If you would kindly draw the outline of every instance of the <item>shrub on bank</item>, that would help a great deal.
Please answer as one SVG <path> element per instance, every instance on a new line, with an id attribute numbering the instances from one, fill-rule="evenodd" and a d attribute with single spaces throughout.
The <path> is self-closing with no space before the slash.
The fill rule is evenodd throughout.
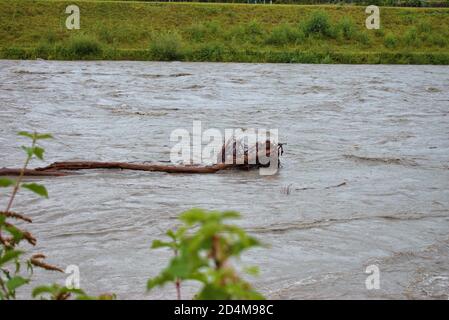
<path id="1" fill-rule="evenodd" d="M 388 33 L 385 37 L 384 39 L 384 43 L 385 47 L 386 47 L 390 49 L 395 48 L 397 45 L 397 39 L 392 33 Z"/>
<path id="2" fill-rule="evenodd" d="M 355 23 L 353 19 L 349 17 L 343 17 L 339 22 L 336 27 L 338 31 L 342 36 L 345 40 L 350 40 L 355 38 L 357 34 L 357 28 Z"/>
<path id="3" fill-rule="evenodd" d="M 102 51 L 101 43 L 95 38 L 91 36 L 82 34 L 77 34 L 68 40 L 66 48 L 66 56 L 69 58 L 80 59 L 92 57 L 93 58 L 100 56 L 103 50 Z"/>
<path id="4" fill-rule="evenodd" d="M 330 37 L 334 34 L 331 26 L 330 19 L 327 13 L 323 11 L 319 10 L 320 11 L 314 11 L 309 19 L 305 23 L 303 26 L 303 31 L 306 36 L 319 36 Z"/>
<path id="5" fill-rule="evenodd" d="M 50 43 L 46 41 L 40 41 L 35 49 L 35 54 L 36 58 L 47 59 L 51 59 L 53 54 L 55 50 L 55 46 Z"/>
<path id="6" fill-rule="evenodd" d="M 275 26 L 267 36 L 265 40 L 265 44 L 276 45 L 296 44 L 303 41 L 305 37 L 304 33 L 302 31 L 287 24 L 282 24 L 278 26 Z"/>
<path id="7" fill-rule="evenodd" d="M 251 22 L 236 25 L 229 30 L 229 31 L 224 34 L 224 40 L 229 41 L 240 43 L 252 43 L 254 44 L 263 42 L 263 37 L 264 39 L 265 32 L 260 23 L 256 20 L 249 21 Z"/>
<path id="8" fill-rule="evenodd" d="M 192 53 L 193 60 L 198 61 L 210 61 L 214 62 L 223 61 L 225 54 L 226 50 L 224 45 L 220 43 L 208 43 L 201 46 L 196 50 Z"/>
<path id="9" fill-rule="evenodd" d="M 428 33 L 432 32 L 432 23 L 427 20 L 423 20 L 425 21 L 421 21 L 418 25 L 418 31 L 421 33 Z"/>
<path id="10" fill-rule="evenodd" d="M 107 28 L 103 26 L 101 26 L 97 31 L 98 36 L 100 40 L 106 43 L 111 44 L 114 42 L 114 35 L 112 30 Z"/>
<path id="11" fill-rule="evenodd" d="M 404 37 L 404 41 L 405 45 L 410 46 L 418 47 L 420 41 L 418 36 L 418 32 L 416 27 L 412 27 L 405 32 Z"/>
<path id="12" fill-rule="evenodd" d="M 372 43 L 372 39 L 368 33 L 366 32 L 359 32 L 356 37 L 357 41 L 361 44 L 365 46 L 370 46 Z"/>
<path id="13" fill-rule="evenodd" d="M 193 41 L 197 41 L 197 42 L 205 40 L 205 38 L 210 37 L 212 37 L 218 34 L 223 28 L 218 22 L 214 21 L 210 21 L 203 23 L 199 24 L 195 24 L 186 29 L 187 34 L 189 39 Z"/>
<path id="14" fill-rule="evenodd" d="M 439 34 L 431 34 L 429 38 L 429 42 L 433 45 L 443 48 L 443 47 L 447 46 L 448 43 L 448 39 L 445 37 Z"/>
<path id="15" fill-rule="evenodd" d="M 104 51 L 102 44 L 94 37 L 82 34 L 77 34 L 65 41 L 52 40 L 45 37 L 41 40 L 33 50 L 33 54 L 35 58 L 50 59 L 97 59 L 101 58 Z"/>
<path id="16" fill-rule="evenodd" d="M 182 44 L 182 40 L 181 36 L 177 33 L 173 32 L 165 32 L 152 37 L 153 38 L 150 43 L 149 52 L 150 50 L 150 57 L 155 60 L 163 61 L 167 61 L 178 60 L 182 58 L 182 54 L 181 50 Z"/>

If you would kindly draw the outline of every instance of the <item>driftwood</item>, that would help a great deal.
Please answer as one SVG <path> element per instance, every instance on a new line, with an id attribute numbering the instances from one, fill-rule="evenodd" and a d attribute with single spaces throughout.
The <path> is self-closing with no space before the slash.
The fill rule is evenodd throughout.
<path id="1" fill-rule="evenodd" d="M 253 165 L 249 164 L 228 164 L 220 163 L 208 166 L 192 165 L 175 165 L 153 164 L 143 164 L 124 162 L 107 162 L 85 161 L 70 161 L 66 162 L 57 162 L 53 163 L 48 166 L 32 169 L 26 169 L 23 176 L 51 176 L 56 177 L 61 176 L 65 176 L 73 174 L 71 171 L 91 169 L 119 169 L 126 170 L 147 171 L 173 173 L 197 173 L 199 174 L 214 173 L 221 170 L 230 169 L 241 169 L 245 170 L 263 166 L 257 164 Z M 0 176 L 19 176 L 21 173 L 21 169 L 11 168 L 0 168 Z"/>
<path id="2" fill-rule="evenodd" d="M 262 164 L 259 160 L 259 151 L 265 150 L 265 156 L 277 161 L 279 161 L 279 155 L 283 153 L 282 144 L 273 145 L 269 140 L 262 144 L 257 143 L 255 146 L 256 153 L 251 153 L 246 145 L 234 140 L 223 145 L 222 151 L 218 156 L 217 163 L 209 165 L 181 165 L 157 163 L 149 163 L 110 162 L 82 161 L 56 162 L 44 167 L 32 169 L 26 169 L 23 173 L 24 176 L 52 176 L 54 177 L 72 175 L 72 171 L 91 169 L 114 169 L 131 170 L 176 173 L 187 173 L 196 174 L 215 173 L 218 171 L 228 169 L 238 169 L 247 170 L 255 168 L 266 167 L 266 164 Z M 22 169 L 4 168 L 0 168 L 0 176 L 17 176 L 22 173 Z M 227 147 L 227 151 L 228 157 L 225 157 L 225 150 Z"/>
<path id="3" fill-rule="evenodd" d="M 151 171 L 173 173 L 214 173 L 220 170 L 226 169 L 229 166 L 225 164 L 220 164 L 209 166 L 203 166 L 185 165 L 181 166 L 175 165 L 149 164 L 140 164 L 124 162 L 106 162 L 84 161 L 80 161 L 70 162 L 56 162 L 46 167 L 25 170 L 24 176 L 55 176 L 53 177 L 72 175 L 70 171 L 90 169 L 117 169 L 128 170 Z M 21 169 L 3 168 L 0 171 L 0 176 L 17 176 L 21 174 Z"/>
<path id="4" fill-rule="evenodd" d="M 185 165 L 174 165 L 152 164 L 142 164 L 123 162 L 104 162 L 82 161 L 77 162 L 56 162 L 46 167 L 35 169 L 38 171 L 49 171 L 72 170 L 95 169 L 118 169 L 148 171 L 156 171 L 172 173 L 213 173 L 226 167 L 226 165 L 203 166 Z"/>
<path id="5" fill-rule="evenodd" d="M 62 176 L 66 176 L 70 174 L 71 173 L 57 171 L 47 170 L 30 169 L 26 169 L 24 173 L 24 176 L 57 176 L 55 177 Z M 0 176 L 19 176 L 21 173 L 22 169 L 10 168 L 1 168 L 0 171 Z"/>

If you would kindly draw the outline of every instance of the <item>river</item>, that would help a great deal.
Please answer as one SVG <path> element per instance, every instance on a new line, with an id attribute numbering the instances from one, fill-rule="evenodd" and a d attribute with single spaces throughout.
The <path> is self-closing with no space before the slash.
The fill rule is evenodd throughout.
<path id="1" fill-rule="evenodd" d="M 214 63 L 4 61 L 0 62 L 0 167 L 18 167 L 24 159 L 20 145 L 26 142 L 15 134 L 22 129 L 53 133 L 56 139 L 43 142 L 46 152 L 44 163 L 33 160 L 32 167 L 67 160 L 130 161 L 153 161 L 170 160 L 170 133 L 177 128 L 191 129 L 193 120 L 200 120 L 204 128 L 278 128 L 281 142 L 286 143 L 282 166 L 275 176 L 262 176 L 256 171 L 243 172 L 227 171 L 214 174 L 197 175 L 123 171 L 90 170 L 74 176 L 36 179 L 46 185 L 50 198 L 45 200 L 21 190 L 13 210 L 28 213 L 35 221 L 27 227 L 39 240 L 33 251 L 46 253 L 49 262 L 62 266 L 75 265 L 80 267 L 81 285 L 88 293 L 114 292 L 122 299 L 156 299 L 175 298 L 175 289 L 171 286 L 145 293 L 146 281 L 165 266 L 171 255 L 165 250 L 150 250 L 151 240 L 162 238 L 166 229 L 176 226 L 178 214 L 192 207 L 241 211 L 242 219 L 237 223 L 269 246 L 247 252 L 236 265 L 258 265 L 261 271 L 260 276 L 247 278 L 268 298 L 280 299 L 380 299 L 448 299 L 449 292 L 449 66 L 242 64 Z M 37 270 L 34 284 L 57 282 L 64 285 L 65 275 Z M 373 265 L 379 270 L 380 288 L 368 290 L 366 268 Z M 196 284 L 186 283 L 183 289 L 183 297 L 190 298 Z M 5 193 L 2 189 L 0 204 L 6 206 Z M 23 292 L 21 298 L 29 298 L 29 292 Z"/>

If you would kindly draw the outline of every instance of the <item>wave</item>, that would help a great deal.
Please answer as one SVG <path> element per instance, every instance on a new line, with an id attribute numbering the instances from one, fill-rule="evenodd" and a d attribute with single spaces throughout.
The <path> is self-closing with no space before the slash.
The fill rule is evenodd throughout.
<path id="1" fill-rule="evenodd" d="M 351 154 L 344 154 L 343 156 L 347 159 L 360 162 L 367 162 L 381 164 L 390 164 L 401 165 L 412 166 L 416 166 L 418 165 L 414 160 L 401 158 L 379 157 L 360 156 Z"/>
<path id="2" fill-rule="evenodd" d="M 347 218 L 332 218 L 320 219 L 309 221 L 298 221 L 277 223 L 266 226 L 260 227 L 248 228 L 248 231 L 256 233 L 284 233 L 295 230 L 304 230 L 316 228 L 324 228 L 336 224 L 347 223 L 355 221 L 370 220 L 396 220 L 407 221 L 434 218 L 440 218 L 449 217 L 449 212 L 446 210 L 442 210 L 443 214 L 431 214 L 433 215 L 422 213 L 407 213 L 385 214 L 380 214 L 372 216 L 355 216 Z"/>

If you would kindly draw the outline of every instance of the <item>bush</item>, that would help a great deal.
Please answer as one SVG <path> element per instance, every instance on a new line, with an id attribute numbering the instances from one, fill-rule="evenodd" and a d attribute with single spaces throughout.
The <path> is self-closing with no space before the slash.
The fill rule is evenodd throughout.
<path id="1" fill-rule="evenodd" d="M 334 62 L 331 56 L 329 54 L 327 55 L 322 59 L 320 63 L 323 64 L 332 64 Z"/>
<path id="2" fill-rule="evenodd" d="M 366 45 L 370 45 L 372 41 L 371 38 L 368 33 L 364 32 L 361 32 L 357 34 L 357 39 L 361 44 Z"/>
<path id="3" fill-rule="evenodd" d="M 353 39 L 356 37 L 357 33 L 357 28 L 355 23 L 354 20 L 348 17 L 343 17 L 338 24 L 337 27 L 338 32 L 340 32 L 343 37 L 348 40 Z"/>
<path id="4" fill-rule="evenodd" d="M 85 58 L 99 56 L 102 52 L 101 43 L 95 38 L 87 35 L 79 34 L 81 35 L 76 35 L 71 38 L 68 43 L 67 48 L 67 53 L 69 57 L 74 58 L 80 59 Z"/>
<path id="5" fill-rule="evenodd" d="M 404 43 L 408 46 L 415 46 L 415 47 L 419 46 L 419 43 L 420 41 L 418 37 L 418 32 L 416 27 L 413 27 L 406 31 L 406 32 L 404 35 Z"/>
<path id="6" fill-rule="evenodd" d="M 103 26 L 101 26 L 98 31 L 98 35 L 100 40 L 106 43 L 111 44 L 114 42 L 114 35 L 112 31 L 111 33 L 111 30 Z"/>
<path id="7" fill-rule="evenodd" d="M 186 31 L 190 40 L 195 41 L 203 41 L 206 35 L 206 31 L 204 25 L 202 24 L 196 24 L 187 28 Z"/>
<path id="8" fill-rule="evenodd" d="M 56 33 L 55 32 L 50 30 L 44 34 L 43 40 L 48 43 L 52 44 L 56 42 L 57 42 L 58 38 Z"/>
<path id="9" fill-rule="evenodd" d="M 197 24 L 190 26 L 187 30 L 187 35 L 188 33 L 190 39 L 194 41 L 201 41 L 205 39 L 207 37 L 215 36 L 222 28 L 220 24 L 218 22 L 214 21 L 210 21 L 202 24 Z"/>
<path id="10" fill-rule="evenodd" d="M 376 37 L 381 37 L 382 39 L 385 35 L 385 33 L 383 29 L 376 29 L 375 28 L 374 33 Z"/>
<path id="11" fill-rule="evenodd" d="M 224 57 L 225 50 L 224 46 L 220 43 L 207 43 L 199 48 L 194 54 L 194 57 L 195 61 L 222 61 L 223 55 Z"/>
<path id="12" fill-rule="evenodd" d="M 439 34 L 432 34 L 431 36 L 430 34 L 428 41 L 433 45 L 440 46 L 438 47 L 443 47 L 447 46 L 448 42 L 447 38 Z"/>
<path id="13" fill-rule="evenodd" d="M 389 33 L 385 36 L 384 41 L 384 45 L 388 48 L 395 48 L 397 44 L 397 38 L 391 33 Z"/>
<path id="14" fill-rule="evenodd" d="M 426 20 L 421 22 L 418 25 L 418 31 L 421 33 L 428 33 L 432 32 L 432 26 L 430 22 Z"/>
<path id="15" fill-rule="evenodd" d="M 176 33 L 163 33 L 157 35 L 153 37 L 153 39 L 150 44 L 150 54 L 152 59 L 163 61 L 168 61 L 177 60 L 182 57 L 181 50 L 181 43 L 182 39 L 180 35 Z"/>
<path id="16" fill-rule="evenodd" d="M 255 43 L 259 43 L 262 39 L 264 31 L 259 22 L 253 19 L 251 22 L 244 24 L 240 24 L 235 26 L 226 33 L 224 37 L 226 41 L 227 40 L 236 41 L 240 43 L 246 43 L 244 42 Z"/>
<path id="17" fill-rule="evenodd" d="M 313 35 L 325 36 L 330 37 L 332 34 L 332 30 L 329 17 L 327 13 L 323 11 L 315 11 L 309 19 L 305 23 L 303 27 L 304 34 L 308 36 Z"/>
<path id="18" fill-rule="evenodd" d="M 278 45 L 283 45 L 293 43 L 297 43 L 304 39 L 304 34 L 300 30 L 296 29 L 291 26 L 287 24 L 283 24 L 273 28 L 265 40 L 265 44 Z"/>
<path id="19" fill-rule="evenodd" d="M 258 36 L 263 34 L 263 29 L 260 24 L 257 20 L 252 20 L 252 21 L 245 25 L 245 33 L 250 36 Z"/>
<path id="20" fill-rule="evenodd" d="M 40 58 L 45 59 L 51 58 L 51 55 L 54 51 L 54 45 L 46 41 L 42 41 L 38 43 L 38 44 L 34 51 L 35 51 L 35 54 L 36 58 Z"/>
<path id="21" fill-rule="evenodd" d="M 148 290 L 170 283 L 175 285 L 178 299 L 181 299 L 181 286 L 184 281 L 197 281 L 203 286 L 194 298 L 201 300 L 239 300 L 243 299 L 252 300 L 265 298 L 255 290 L 249 283 L 242 279 L 230 262 L 240 257 L 243 252 L 254 247 L 260 246 L 258 240 L 250 236 L 242 229 L 235 225 L 227 224 L 226 220 L 238 218 L 239 214 L 231 211 L 221 212 L 214 211 L 210 212 L 199 209 L 192 209 L 182 214 L 179 219 L 184 223 L 175 230 L 170 230 L 166 233 L 170 241 L 153 240 L 152 248 L 167 248 L 173 251 L 174 256 L 169 262 L 168 266 L 157 276 L 147 281 Z M 245 268 L 248 273 L 257 274 L 257 267 Z"/>

